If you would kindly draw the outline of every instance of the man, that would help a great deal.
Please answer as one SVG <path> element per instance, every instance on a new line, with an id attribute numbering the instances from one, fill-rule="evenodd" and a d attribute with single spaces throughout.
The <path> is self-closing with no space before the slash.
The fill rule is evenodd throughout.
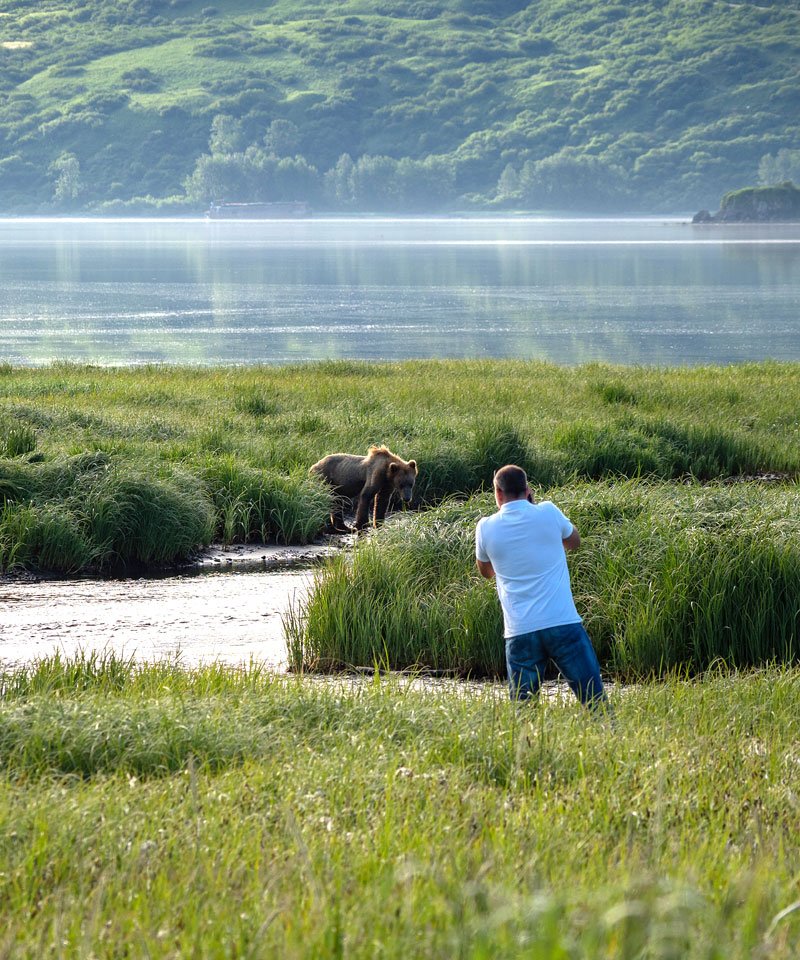
<path id="1" fill-rule="evenodd" d="M 476 530 L 476 558 L 479 571 L 487 579 L 495 578 L 503 615 L 509 685 L 512 699 L 524 700 L 537 695 L 548 659 L 552 658 L 581 702 L 591 707 L 604 706 L 607 698 L 600 675 L 598 660 L 575 606 L 571 589 L 565 551 L 577 549 L 581 543 L 578 531 L 557 506 L 548 501 L 535 503 L 524 470 L 516 465 L 506 465 L 495 473 L 494 489 L 498 512 L 479 521 Z"/>

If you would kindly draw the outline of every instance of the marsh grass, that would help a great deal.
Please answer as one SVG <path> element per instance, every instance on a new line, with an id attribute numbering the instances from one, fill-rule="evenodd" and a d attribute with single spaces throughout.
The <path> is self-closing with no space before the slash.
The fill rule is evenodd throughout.
<path id="1" fill-rule="evenodd" d="M 277 539 L 286 543 L 307 543 L 316 536 L 325 523 L 330 511 L 331 498 L 329 492 L 312 478 L 296 470 L 292 474 L 281 475 L 258 470 L 238 463 L 229 456 L 210 462 L 204 474 L 204 478 L 213 496 L 219 522 L 217 532 L 224 542 Z"/>
<path id="2" fill-rule="evenodd" d="M 69 573 L 93 565 L 101 568 L 126 563 L 163 564 L 185 556 L 199 544 L 210 542 L 213 532 L 213 510 L 200 483 L 182 470 L 155 465 L 149 474 L 128 466 L 117 467 L 106 454 L 89 454 L 42 463 L 0 463 L 9 491 L 0 515 L 0 563 L 6 569 L 25 565 Z"/>
<path id="3" fill-rule="evenodd" d="M 479 516 L 477 503 L 469 507 L 455 501 L 389 525 L 372 538 L 357 545 L 352 555 L 344 554 L 333 557 L 316 573 L 309 598 L 290 609 L 284 619 L 290 660 L 295 670 L 344 670 L 356 666 L 392 670 L 418 667 L 462 675 L 498 675 L 502 666 L 502 651 L 497 639 L 497 612 L 494 591 L 468 574 L 464 562 L 474 549 L 474 524 Z"/>
<path id="4" fill-rule="evenodd" d="M 0 677 L 0 899 L 4 920 L 0 941 L 8 956 L 305 957 L 537 958 L 737 960 L 794 958 L 800 930 L 794 905 L 800 847 L 795 792 L 800 681 L 797 671 L 776 669 L 740 676 L 710 672 L 699 683 L 672 679 L 615 693 L 615 724 L 591 722 L 571 700 L 552 699 L 521 710 L 508 703 L 501 687 L 446 684 L 420 689 L 397 679 L 327 682 L 215 666 L 189 672 L 174 661 L 146 666 L 109 657 L 42 661 Z"/>
<path id="5" fill-rule="evenodd" d="M 615 425 L 601 425 L 579 422 L 564 427 L 557 432 L 555 442 L 565 456 L 565 461 L 579 476 L 597 479 L 613 476 L 646 476 L 662 479 L 673 479 L 683 476 L 706 480 L 763 472 L 771 461 L 770 455 L 756 442 L 715 426 L 683 426 L 663 420 L 644 420 L 640 418 L 624 418 Z"/>
<path id="6" fill-rule="evenodd" d="M 584 536 L 583 548 L 570 558 L 573 592 L 604 668 L 610 674 L 627 679 L 664 675 L 678 670 L 696 673 L 719 661 L 733 667 L 795 662 L 800 656 L 800 521 L 800 496 L 796 485 L 768 490 L 758 483 L 710 486 L 622 481 L 573 485 L 547 493 L 570 517 Z M 290 658 L 295 669 L 346 669 L 353 666 L 419 667 L 478 676 L 501 676 L 504 669 L 501 617 L 493 585 L 482 580 L 474 569 L 474 529 L 478 518 L 496 509 L 488 495 L 399 519 L 357 546 L 352 557 L 336 557 L 318 571 L 311 591 L 285 618 Z"/>
<path id="7" fill-rule="evenodd" d="M 0 422 L 0 455 L 7 457 L 20 457 L 33 452 L 36 447 L 36 434 L 34 429 L 27 424 L 14 420 Z"/>
<path id="8" fill-rule="evenodd" d="M 212 533 L 230 541 L 263 538 L 304 543 L 322 530 L 330 502 L 329 492 L 306 481 L 308 466 L 334 451 L 365 452 L 371 443 L 385 443 L 403 457 L 418 460 L 417 506 L 432 506 L 455 494 L 468 495 L 487 488 L 497 467 L 517 461 L 541 487 L 562 486 L 572 478 L 646 477 L 710 479 L 769 473 L 792 477 L 800 472 L 796 410 L 800 407 L 800 367 L 796 364 L 745 364 L 736 367 L 663 370 L 610 367 L 597 364 L 569 369 L 533 362 L 493 361 L 422 361 L 375 365 L 349 361 L 269 368 L 214 369 L 151 367 L 109 370 L 69 363 L 36 370 L 7 367 L 0 378 L 0 477 L 0 502 L 36 511 L 51 503 L 70 513 L 73 487 L 104 471 L 141 485 L 120 495 L 119 530 L 131 528 L 130 504 L 147 498 L 142 477 L 186 500 L 185 512 L 196 517 L 199 495 L 213 509 Z M 126 552 L 111 532 L 105 539 L 89 538 L 88 559 Z M 2 563 L 24 555 L 29 565 L 41 564 L 41 555 L 8 540 Z M 59 561 L 56 543 L 48 553 L 62 570 L 82 561 L 76 549 Z M 143 558 L 159 554 L 143 533 L 132 553 Z M 184 540 L 160 552 L 165 556 L 188 549 Z M 191 522 L 199 546 L 207 533 Z"/>

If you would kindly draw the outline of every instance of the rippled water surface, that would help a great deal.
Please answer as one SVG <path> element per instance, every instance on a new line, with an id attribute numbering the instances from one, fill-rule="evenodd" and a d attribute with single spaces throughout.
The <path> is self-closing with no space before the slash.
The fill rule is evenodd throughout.
<path id="1" fill-rule="evenodd" d="M 7 668 L 59 652 L 68 656 L 95 651 L 112 652 L 144 662 L 177 655 L 187 667 L 217 661 L 229 664 L 247 664 L 251 659 L 280 670 L 288 664 L 281 617 L 291 602 L 306 591 L 312 574 L 308 570 L 274 571 L 230 572 L 148 579 L 93 580 L 85 579 L 36 582 L 12 581 L 0 582 L 0 668 Z"/>
<path id="2" fill-rule="evenodd" d="M 597 360 L 625 363 L 697 364 L 771 358 L 800 360 L 800 225 L 695 226 L 680 220 L 311 220 L 306 221 L 238 222 L 192 220 L 152 221 L 0 221 L 0 359 L 30 365 L 61 359 L 109 364 L 169 363 L 279 363 L 332 358 L 397 359 L 424 357 L 525 357 L 568 363 Z"/>

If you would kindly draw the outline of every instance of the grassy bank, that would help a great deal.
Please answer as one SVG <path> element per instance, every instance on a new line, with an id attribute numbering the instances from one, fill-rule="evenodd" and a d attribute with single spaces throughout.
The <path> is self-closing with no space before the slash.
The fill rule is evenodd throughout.
<path id="1" fill-rule="evenodd" d="M 570 699 L 516 711 L 497 687 L 420 692 L 391 682 L 334 685 L 214 668 L 188 673 L 169 663 L 135 669 L 123 662 L 49 661 L 3 677 L 0 707 L 0 900 L 4 921 L 0 944 L 7 957 L 294 957 L 559 958 L 790 958 L 796 956 L 800 913 L 784 910 L 795 902 L 800 836 L 795 790 L 800 677 L 789 670 L 634 688 L 616 696 L 616 727 L 591 722 Z"/>
<path id="2" fill-rule="evenodd" d="M 797 411 L 800 406 L 800 365 L 767 363 L 725 367 L 660 370 L 589 365 L 570 369 L 532 362 L 484 361 L 426 361 L 391 364 L 330 363 L 276 368 L 208 369 L 154 367 L 113 370 L 67 364 L 38 369 L 0 367 L 0 565 L 70 570 L 136 560 L 146 563 L 172 561 L 215 536 L 226 540 L 269 539 L 304 543 L 321 531 L 329 504 L 328 492 L 307 478 L 307 466 L 333 450 L 364 452 L 371 443 L 386 443 L 401 455 L 420 462 L 417 501 L 431 504 L 454 494 L 471 494 L 490 484 L 493 470 L 507 461 L 519 462 L 543 487 L 608 476 L 706 479 L 770 472 L 796 475 L 800 469 Z"/>
<path id="3" fill-rule="evenodd" d="M 796 484 L 767 488 L 757 484 L 676 484 L 633 481 L 572 484 L 546 494 L 563 508 L 585 538 L 581 550 L 569 558 L 576 601 L 607 673 L 627 680 L 679 671 L 697 672 L 718 661 L 740 667 L 800 659 L 800 491 Z M 474 530 L 477 519 L 496 510 L 492 496 L 485 494 L 396 520 L 350 555 L 335 556 L 318 572 L 313 589 L 287 619 L 290 655 L 296 669 L 335 669 L 374 664 L 394 669 L 416 666 L 480 676 L 504 674 L 501 616 L 494 585 L 480 578 L 474 565 Z"/>

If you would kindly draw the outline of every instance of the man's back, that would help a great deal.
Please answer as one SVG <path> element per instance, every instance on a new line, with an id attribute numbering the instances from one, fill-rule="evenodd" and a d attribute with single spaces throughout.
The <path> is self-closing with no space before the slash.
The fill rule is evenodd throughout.
<path id="1" fill-rule="evenodd" d="M 491 562 L 496 576 L 498 592 L 504 615 L 506 637 L 563 624 L 581 622 L 572 597 L 563 540 L 572 534 L 573 526 L 561 511 L 549 500 L 534 505 L 523 499 L 503 503 L 497 513 L 480 521 L 476 533 L 476 554 L 479 560 Z"/>

